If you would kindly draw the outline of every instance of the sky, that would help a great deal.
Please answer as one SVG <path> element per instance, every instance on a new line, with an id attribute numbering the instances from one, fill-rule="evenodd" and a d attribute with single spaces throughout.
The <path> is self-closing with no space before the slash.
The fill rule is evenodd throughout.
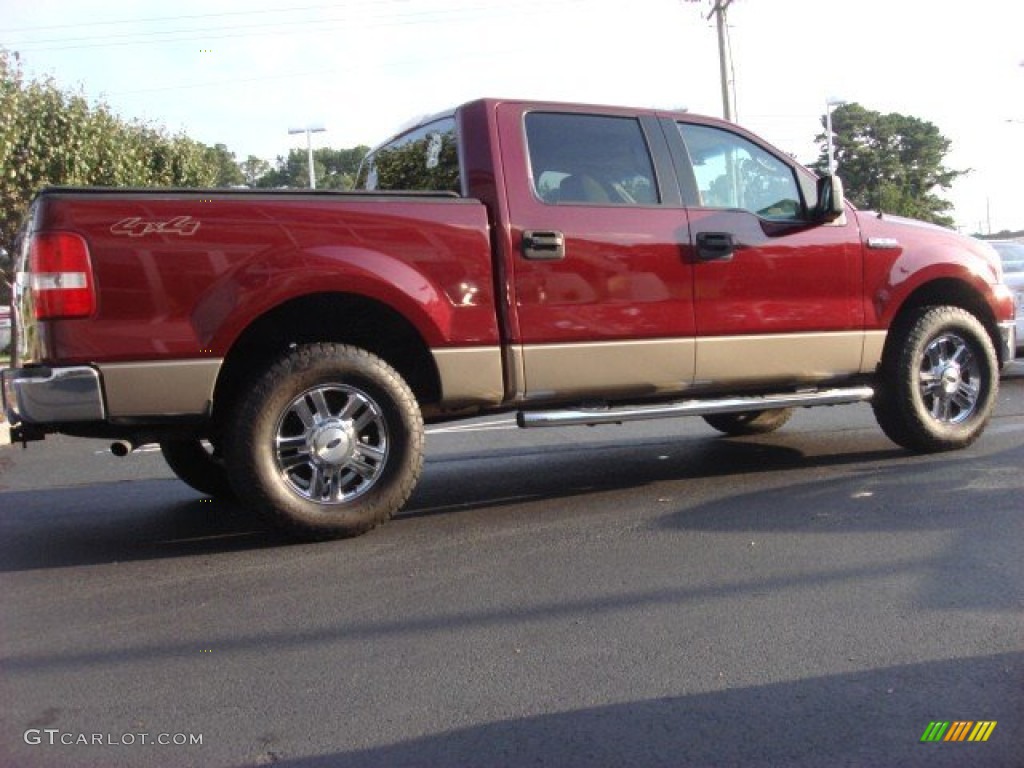
<path id="1" fill-rule="evenodd" d="M 29 77 L 52 77 L 63 87 L 105 102 L 124 118 L 148 121 L 209 144 L 224 143 L 241 160 L 252 154 L 271 161 L 307 140 L 287 130 L 321 124 L 327 131 L 313 135 L 314 146 L 375 145 L 418 117 L 482 96 L 508 97 L 669 108 L 722 116 L 716 29 L 708 18 L 713 0 L 298 0 L 290 8 L 281 0 L 89 0 L 0 0 L 0 46 L 18 52 Z M 1024 229 L 1024 7 L 1022 0 L 855 0 L 733 0 L 728 12 L 738 122 L 807 164 L 818 157 L 815 141 L 828 100 L 856 101 L 872 111 L 904 113 L 934 123 L 953 144 L 946 165 L 971 172 L 947 192 L 958 226 L 968 232 Z"/>

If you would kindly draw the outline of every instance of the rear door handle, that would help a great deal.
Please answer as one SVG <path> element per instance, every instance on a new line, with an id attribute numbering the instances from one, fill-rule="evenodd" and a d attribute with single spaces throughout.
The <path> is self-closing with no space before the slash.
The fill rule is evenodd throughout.
<path id="1" fill-rule="evenodd" d="M 730 261 L 735 251 L 735 244 L 732 234 L 723 232 L 701 232 L 696 235 L 697 257 L 698 261 Z"/>
<path id="2" fill-rule="evenodd" d="M 564 235 L 557 231 L 532 231 L 528 230 L 523 232 L 522 239 L 522 250 L 524 258 L 532 260 L 559 260 L 565 258 L 565 248 Z"/>

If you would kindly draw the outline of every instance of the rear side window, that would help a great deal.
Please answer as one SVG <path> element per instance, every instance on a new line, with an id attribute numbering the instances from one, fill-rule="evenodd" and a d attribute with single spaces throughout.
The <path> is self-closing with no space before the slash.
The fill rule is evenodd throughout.
<path id="1" fill-rule="evenodd" d="M 357 175 L 356 189 L 364 190 L 427 191 L 447 191 L 461 194 L 461 184 L 454 118 L 448 117 L 428 124 L 402 135 L 371 153 L 364 160 Z"/>
<path id="2" fill-rule="evenodd" d="M 786 221 L 803 219 L 804 210 L 794 170 L 778 158 L 742 137 L 725 130 L 702 125 L 679 123 L 678 127 L 688 151 L 699 191 L 701 207 L 747 210 L 765 219 Z"/>
<path id="3" fill-rule="evenodd" d="M 626 206 L 654 205 L 660 202 L 651 156 L 640 124 L 636 119 L 596 115 L 534 112 L 526 115 L 526 132 L 534 193 L 544 202 L 555 205 L 576 204 Z"/>

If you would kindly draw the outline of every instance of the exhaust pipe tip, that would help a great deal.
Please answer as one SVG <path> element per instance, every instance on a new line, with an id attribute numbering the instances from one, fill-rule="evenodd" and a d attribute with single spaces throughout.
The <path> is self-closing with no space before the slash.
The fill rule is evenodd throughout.
<path id="1" fill-rule="evenodd" d="M 111 442 L 110 451 L 114 456 L 121 458 L 126 456 L 135 450 L 136 446 L 133 442 L 125 440 Z"/>

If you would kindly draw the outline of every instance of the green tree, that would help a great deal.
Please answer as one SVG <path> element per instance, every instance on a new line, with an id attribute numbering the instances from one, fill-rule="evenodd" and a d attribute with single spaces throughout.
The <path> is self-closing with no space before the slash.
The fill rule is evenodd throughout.
<path id="1" fill-rule="evenodd" d="M 213 186 L 220 187 L 226 187 L 241 186 L 245 184 L 246 180 L 240 165 L 235 156 L 224 144 L 219 143 L 211 147 L 206 147 L 205 152 L 207 161 L 216 169 L 216 178 Z"/>
<path id="2" fill-rule="evenodd" d="M 379 150 L 373 158 L 378 180 L 378 188 L 384 190 L 444 190 L 459 191 L 460 185 L 456 141 L 451 133 L 432 132 L 422 138 Z"/>
<path id="3" fill-rule="evenodd" d="M 277 156 L 272 168 L 258 179 L 257 186 L 263 188 L 297 188 L 308 187 L 308 167 L 306 150 L 292 149 L 287 156 Z"/>
<path id="4" fill-rule="evenodd" d="M 348 190 L 353 188 L 355 175 L 360 163 L 370 149 L 366 146 L 360 145 L 354 148 L 344 149 L 319 148 L 313 151 L 314 167 L 318 189 L 327 189 Z M 256 186 L 267 188 L 287 187 L 296 189 L 309 188 L 308 151 L 300 148 L 292 148 L 287 157 L 278 156 L 274 167 L 257 179 Z"/>
<path id="5" fill-rule="evenodd" d="M 835 108 L 832 118 L 837 173 L 842 177 L 846 193 L 855 204 L 861 207 L 951 226 L 954 220 L 947 214 L 953 205 L 936 192 L 950 188 L 954 180 L 970 171 L 951 170 L 943 164 L 952 143 L 933 124 L 915 117 L 895 113 L 883 114 L 867 109 L 855 102 Z M 815 137 L 822 147 L 820 157 L 811 167 L 819 173 L 826 173 L 828 165 L 825 133 Z"/>
<path id="6" fill-rule="evenodd" d="M 246 160 L 239 163 L 239 168 L 243 178 L 243 182 L 250 187 L 258 186 L 258 183 L 261 178 L 271 171 L 272 167 L 270 163 L 253 155 L 249 155 Z"/>
<path id="7" fill-rule="evenodd" d="M 314 161 L 318 169 L 322 168 L 323 176 L 318 176 L 317 183 L 318 187 L 343 190 L 353 189 L 355 176 L 361 162 L 370 149 L 366 146 L 360 145 L 353 148 L 336 150 L 328 148 L 324 148 L 314 151 Z"/>

